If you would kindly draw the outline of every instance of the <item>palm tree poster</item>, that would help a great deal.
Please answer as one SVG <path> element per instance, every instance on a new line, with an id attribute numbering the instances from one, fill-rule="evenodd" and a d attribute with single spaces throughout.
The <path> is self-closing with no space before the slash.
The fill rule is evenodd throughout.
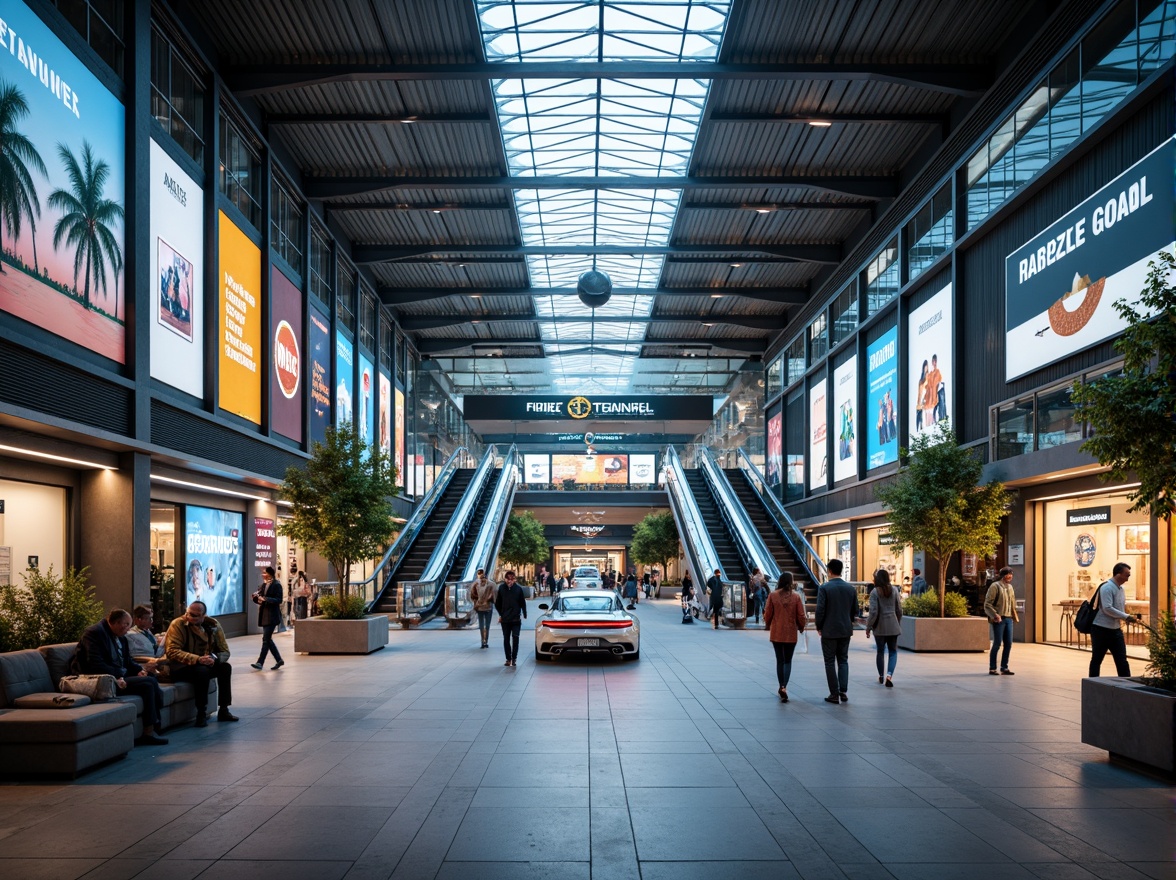
<path id="1" fill-rule="evenodd" d="M 0 310 L 122 364 L 125 360 L 125 247 L 124 202 L 126 193 L 124 107 L 117 99 L 20 0 L 6 5 L 0 25 Z"/>

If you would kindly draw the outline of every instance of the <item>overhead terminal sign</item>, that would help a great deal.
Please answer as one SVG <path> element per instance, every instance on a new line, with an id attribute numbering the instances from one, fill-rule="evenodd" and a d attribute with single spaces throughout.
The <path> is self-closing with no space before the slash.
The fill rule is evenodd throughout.
<path id="1" fill-rule="evenodd" d="M 707 396 L 615 396 L 605 397 L 577 395 L 563 396 L 550 395 L 544 396 L 495 395 L 477 396 L 467 395 L 464 399 L 464 414 L 467 421 L 479 420 L 510 421 L 615 420 L 627 421 L 640 420 L 698 420 L 709 421 L 713 415 L 713 400 Z"/>

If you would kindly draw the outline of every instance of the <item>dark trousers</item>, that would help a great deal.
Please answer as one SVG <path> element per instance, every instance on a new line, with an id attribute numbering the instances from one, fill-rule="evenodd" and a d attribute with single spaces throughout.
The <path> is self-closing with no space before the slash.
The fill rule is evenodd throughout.
<path id="1" fill-rule="evenodd" d="M 1012 642 L 1013 622 L 1012 617 L 1003 617 L 999 623 L 989 621 L 992 634 L 992 644 L 990 652 L 990 670 L 997 669 L 997 655 L 1003 644 L 1000 662 L 1000 669 L 1007 671 Z"/>
<path id="2" fill-rule="evenodd" d="M 722 613 L 722 606 L 716 606 L 712 605 L 710 610 L 714 628 L 718 629 L 721 621 Z"/>
<path id="3" fill-rule="evenodd" d="M 786 687 L 789 683 L 792 667 L 792 661 L 797 642 L 771 642 L 776 658 L 776 671 L 779 687 Z"/>
<path id="4" fill-rule="evenodd" d="M 850 638 L 828 638 L 822 637 L 821 643 L 826 675 L 830 694 L 834 695 L 847 692 L 849 676 L 848 657 Z"/>
<path id="5" fill-rule="evenodd" d="M 308 605 L 308 601 L 309 597 L 299 596 L 295 598 L 295 619 L 304 619 L 307 617 Z"/>
<path id="6" fill-rule="evenodd" d="M 1089 666 L 1089 677 L 1099 677 L 1101 665 L 1107 651 L 1111 653 L 1116 669 L 1116 674 L 1121 677 L 1129 677 L 1131 673 L 1126 654 L 1125 640 L 1122 630 L 1118 628 L 1110 628 L 1094 625 L 1090 633 L 1092 654 Z"/>
<path id="7" fill-rule="evenodd" d="M 272 638 L 276 625 L 262 626 L 262 636 L 261 652 L 257 664 L 264 664 L 266 659 L 267 653 L 272 655 L 277 664 L 283 662 L 279 652 Z"/>
<path id="8" fill-rule="evenodd" d="M 505 660 L 516 661 L 518 652 L 521 628 L 521 620 L 510 622 L 504 621 L 500 619 L 500 624 L 502 629 L 504 641 Z"/>
<path id="9" fill-rule="evenodd" d="M 159 728 L 161 719 L 160 710 L 163 704 L 161 688 L 157 679 L 151 675 L 145 676 L 125 676 L 126 687 L 122 692 L 127 695 L 139 697 L 143 703 L 143 728 Z"/>
<path id="10" fill-rule="evenodd" d="M 198 713 L 207 711 L 209 684 L 212 679 L 216 679 L 218 686 L 218 701 L 220 709 L 227 710 L 232 701 L 231 686 L 232 664 L 217 662 L 210 666 L 198 664 L 188 665 L 172 665 L 172 679 L 191 682 L 195 690 L 195 704 Z"/>
<path id="11" fill-rule="evenodd" d="M 897 635 L 889 636 L 878 636 L 875 632 L 876 648 L 876 658 L 877 672 L 880 677 L 886 674 L 893 675 L 897 661 Z M 884 674 L 884 651 L 889 651 L 888 665 Z"/>

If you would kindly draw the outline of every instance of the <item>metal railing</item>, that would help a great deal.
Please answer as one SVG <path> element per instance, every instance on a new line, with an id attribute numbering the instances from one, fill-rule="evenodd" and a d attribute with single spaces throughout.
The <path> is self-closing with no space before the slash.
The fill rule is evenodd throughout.
<path id="1" fill-rule="evenodd" d="M 663 458 L 663 471 L 667 493 L 678 530 L 680 539 L 686 551 L 685 561 L 697 588 L 701 589 L 716 569 L 723 571 L 719 558 L 685 476 L 684 469 L 674 446 L 667 446 Z"/>
<path id="2" fill-rule="evenodd" d="M 742 449 L 738 449 L 738 467 L 747 475 L 753 489 L 765 507 L 768 514 L 806 572 L 814 589 L 818 585 L 829 579 L 826 566 L 784 507 L 767 485 L 763 475 Z"/>
<path id="3" fill-rule="evenodd" d="M 721 514 L 727 523 L 749 572 L 758 567 L 768 581 L 769 588 L 779 581 L 780 569 L 749 517 L 742 503 L 734 491 L 725 473 L 715 462 L 709 449 L 699 446 L 696 451 L 696 463 L 715 494 Z"/>
<path id="4" fill-rule="evenodd" d="M 444 464 L 426 495 L 399 533 L 396 540 L 382 558 L 371 575 L 367 579 L 351 586 L 360 590 L 369 611 L 382 592 L 387 580 L 386 575 L 396 570 L 405 554 L 410 549 L 440 500 L 461 463 L 463 456 L 468 454 L 466 447 L 459 447 Z"/>
<path id="5" fill-rule="evenodd" d="M 512 445 L 504 457 L 499 478 L 486 513 L 486 517 L 480 529 L 464 571 L 459 573 L 458 582 L 471 582 L 475 579 L 479 568 L 485 569 L 488 578 L 494 581 L 498 550 L 519 482 L 519 453 L 516 446 Z"/>

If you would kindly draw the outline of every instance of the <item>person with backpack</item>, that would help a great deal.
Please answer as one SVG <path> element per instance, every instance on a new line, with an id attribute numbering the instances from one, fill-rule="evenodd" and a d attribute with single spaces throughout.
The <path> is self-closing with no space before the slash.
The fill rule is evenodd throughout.
<path id="1" fill-rule="evenodd" d="M 1125 639 L 1121 627 L 1123 620 L 1132 618 L 1125 610 L 1125 595 L 1124 586 L 1131 576 L 1131 565 L 1119 561 L 1113 566 L 1111 578 L 1100 585 L 1098 592 L 1098 609 L 1091 632 L 1091 658 L 1088 672 L 1090 677 L 1099 677 L 1101 666 L 1106 653 L 1110 651 L 1116 667 L 1116 674 L 1121 677 L 1129 677 L 1131 673 L 1126 653 Z"/>
<path id="2" fill-rule="evenodd" d="M 781 702 L 788 702 L 787 686 L 790 679 L 793 658 L 800 632 L 804 631 L 808 620 L 803 599 L 794 589 L 794 576 L 789 572 L 782 572 L 775 590 L 768 596 L 764 610 L 764 620 L 776 658 L 776 671 L 778 682 L 778 694 Z"/>

